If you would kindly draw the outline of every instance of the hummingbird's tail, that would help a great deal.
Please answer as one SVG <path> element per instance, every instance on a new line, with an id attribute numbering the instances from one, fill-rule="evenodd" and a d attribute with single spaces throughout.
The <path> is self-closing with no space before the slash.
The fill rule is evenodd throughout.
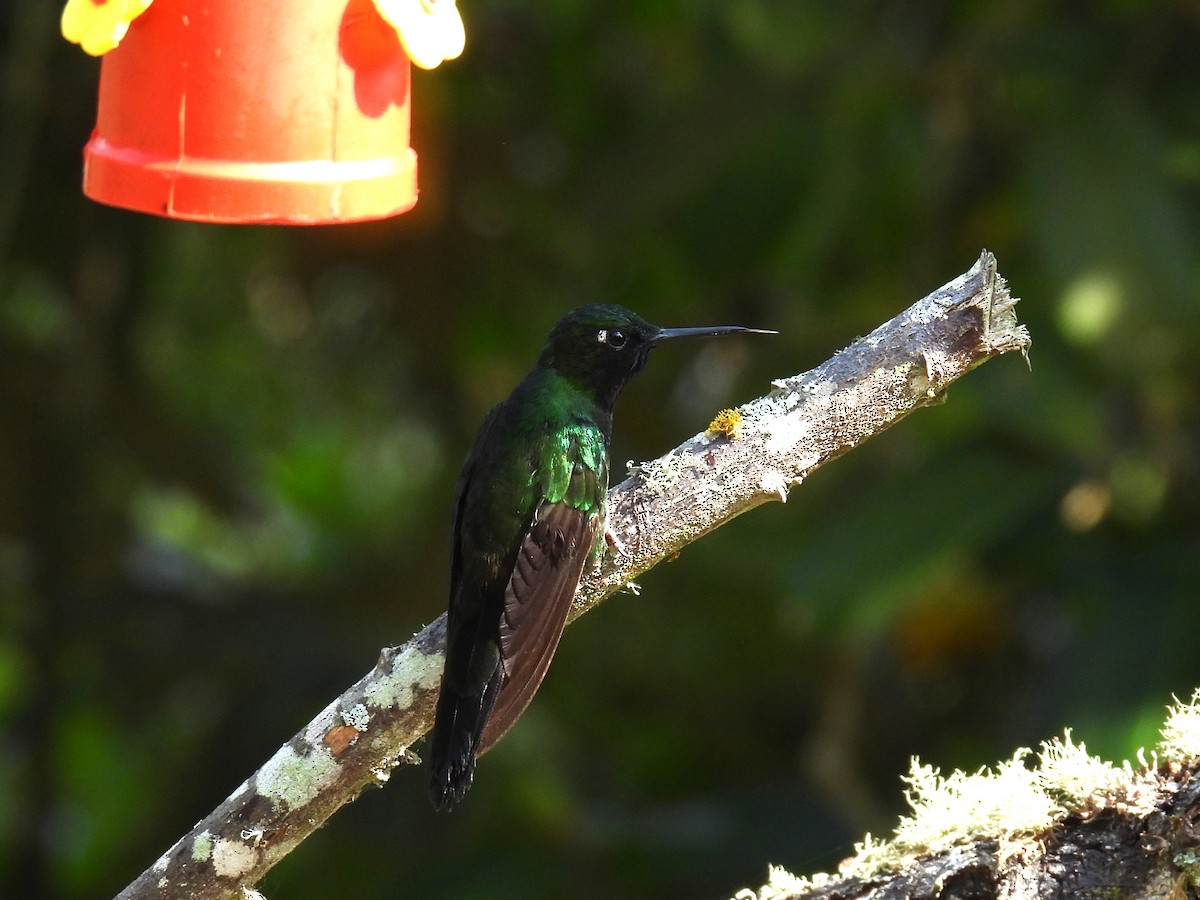
<path id="1" fill-rule="evenodd" d="M 440 692 L 430 746 L 430 796 L 434 807 L 440 811 L 448 811 L 461 801 L 472 783 L 476 759 L 483 730 L 491 714 L 502 679 L 502 668 L 499 661 L 482 694 L 463 695 L 444 683 Z"/>

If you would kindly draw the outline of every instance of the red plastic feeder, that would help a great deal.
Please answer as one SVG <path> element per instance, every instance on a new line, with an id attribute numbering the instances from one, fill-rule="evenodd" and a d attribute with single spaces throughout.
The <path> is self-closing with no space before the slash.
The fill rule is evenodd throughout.
<path id="1" fill-rule="evenodd" d="M 396 34 L 368 0 L 157 0 L 133 23 L 121 44 L 102 58 L 97 126 L 85 149 L 84 192 L 98 202 L 176 218 L 208 222 L 307 224 L 347 222 L 388 217 L 409 210 L 417 201 L 416 156 L 409 144 L 410 62 Z"/>

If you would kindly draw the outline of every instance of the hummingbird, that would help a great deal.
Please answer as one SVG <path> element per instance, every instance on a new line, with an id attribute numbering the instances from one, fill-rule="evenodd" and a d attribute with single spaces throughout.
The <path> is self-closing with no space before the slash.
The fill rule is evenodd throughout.
<path id="1" fill-rule="evenodd" d="M 737 326 L 660 328 L 617 305 L 588 305 L 567 312 L 553 328 L 535 366 L 506 398 L 486 415 L 460 473 L 455 493 L 445 662 L 430 746 L 430 795 L 435 808 L 446 811 L 460 802 L 472 783 L 476 759 L 505 735 L 526 709 L 546 674 L 587 561 L 598 558 L 604 547 L 610 444 L 614 406 L 625 384 L 645 366 L 650 350 L 673 339 L 743 333 L 776 333 Z"/>

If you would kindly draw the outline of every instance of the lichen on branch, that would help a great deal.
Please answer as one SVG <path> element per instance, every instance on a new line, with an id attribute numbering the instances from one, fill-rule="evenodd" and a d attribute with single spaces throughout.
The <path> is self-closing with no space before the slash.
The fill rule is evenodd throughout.
<path id="1" fill-rule="evenodd" d="M 1200 888 L 1200 865 L 1196 860 L 1200 836 L 1195 824 L 1200 816 L 1200 692 L 1198 688 L 1188 703 L 1176 701 L 1168 710 L 1158 747 L 1118 766 L 1088 753 L 1084 744 L 1073 741 L 1071 730 L 1042 744 L 1039 752 L 1020 747 L 1011 758 L 970 775 L 956 770 L 947 776 L 914 758 L 905 782 L 910 812 L 901 818 L 892 836 L 882 841 L 867 834 L 836 872 L 797 876 L 778 866 L 769 866 L 768 882 L 757 890 L 741 889 L 733 900 L 792 900 L 900 898 L 919 895 L 906 886 L 934 881 L 948 882 L 966 872 L 982 886 L 972 897 L 1021 898 L 1087 895 L 1080 885 L 1087 879 L 1121 884 L 1120 898 L 1188 897 L 1176 887 Z M 1067 845 L 1073 855 L 1087 861 L 1078 846 L 1103 846 L 1106 841 L 1119 843 L 1127 852 L 1106 854 L 1107 868 L 1096 872 L 1068 871 L 1055 860 L 1056 847 Z"/>
<path id="2" fill-rule="evenodd" d="M 922 407 L 940 402 L 948 385 L 989 358 L 1013 351 L 1026 353 L 1030 337 L 1016 319 L 1013 299 L 987 251 L 968 271 L 810 371 L 775 381 L 771 392 L 724 416 L 722 427 L 696 435 L 657 460 L 640 465 L 608 494 L 608 524 L 612 549 L 581 581 L 569 619 L 573 620 L 691 542 L 742 513 L 770 500 L 783 500 L 815 470 Z M 443 659 L 446 617 L 441 616 L 401 647 L 385 648 L 376 667 L 331 703 L 217 807 L 121 893 L 122 900 L 182 898 L 208 900 L 243 896 L 269 869 L 367 786 L 383 784 L 398 764 L 415 760 L 409 749 L 430 728 Z"/>

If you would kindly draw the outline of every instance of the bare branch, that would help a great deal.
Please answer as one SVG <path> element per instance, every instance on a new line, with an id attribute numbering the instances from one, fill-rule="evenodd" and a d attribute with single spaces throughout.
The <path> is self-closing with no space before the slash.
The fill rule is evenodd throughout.
<path id="1" fill-rule="evenodd" d="M 670 555 L 735 516 L 769 500 L 781 500 L 812 471 L 897 422 L 915 408 L 938 403 L 948 384 L 988 359 L 1012 351 L 1025 352 L 1030 342 L 991 254 L 984 252 L 975 267 L 809 372 L 775 382 L 773 392 L 741 407 L 741 426 L 736 436 L 697 436 L 644 467 L 609 492 L 609 529 L 622 549 L 583 578 L 572 613 L 574 619 Z M 119 895 L 126 900 L 238 897 L 366 785 L 384 783 L 397 763 L 414 758 L 406 750 L 430 728 L 443 659 L 445 620 L 442 616 L 401 647 L 385 649 L 376 667 L 326 708 L 224 801 Z"/>

